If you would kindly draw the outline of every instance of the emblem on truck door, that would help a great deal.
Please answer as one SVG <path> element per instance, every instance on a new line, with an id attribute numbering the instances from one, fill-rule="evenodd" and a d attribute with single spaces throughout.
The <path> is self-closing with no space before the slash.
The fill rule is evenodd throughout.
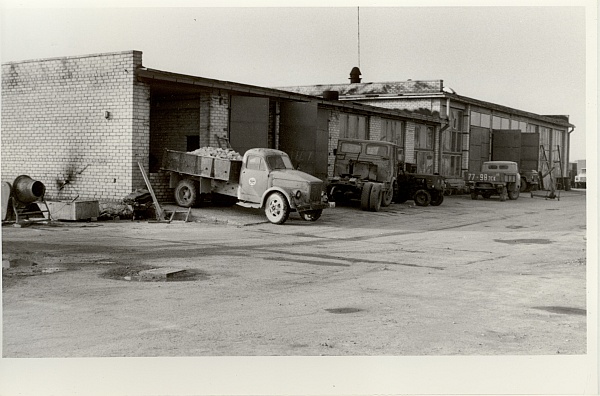
<path id="1" fill-rule="evenodd" d="M 254 177 L 248 179 L 249 183 L 250 186 L 254 186 L 256 183 L 256 178 L 252 178 Z"/>

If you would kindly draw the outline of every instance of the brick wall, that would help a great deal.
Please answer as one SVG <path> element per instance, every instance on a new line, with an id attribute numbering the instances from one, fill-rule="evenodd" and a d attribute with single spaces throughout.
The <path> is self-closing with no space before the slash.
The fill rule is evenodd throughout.
<path id="1" fill-rule="evenodd" d="M 15 62 L 2 64 L 2 130 L 1 143 L 2 165 L 1 180 L 11 182 L 19 175 L 25 174 L 45 184 L 47 199 L 69 199 L 80 198 L 117 201 L 132 191 L 142 178 L 136 161 L 141 160 L 147 167 L 148 111 L 148 88 L 135 80 L 135 69 L 141 65 L 141 51 L 126 51 L 115 53 Z"/>

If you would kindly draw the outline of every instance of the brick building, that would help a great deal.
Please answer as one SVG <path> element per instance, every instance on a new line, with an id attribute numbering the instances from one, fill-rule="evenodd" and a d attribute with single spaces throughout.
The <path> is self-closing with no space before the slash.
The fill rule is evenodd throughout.
<path id="1" fill-rule="evenodd" d="M 414 131 L 424 129 L 438 135 L 448 123 L 435 112 L 412 112 L 338 100 L 321 92 L 311 95 L 149 69 L 143 66 L 140 50 L 5 63 L 2 67 L 2 122 L 1 147 L 2 181 L 11 182 L 18 176 L 25 174 L 44 183 L 49 200 L 95 199 L 104 202 L 118 202 L 136 188 L 146 187 L 137 163 L 144 166 L 160 201 L 171 201 L 167 175 L 159 169 L 164 149 L 190 151 L 202 146 L 221 146 L 229 142 L 234 149 L 242 153 L 251 147 L 279 148 L 289 153 L 296 167 L 323 179 L 331 174 L 337 138 L 344 136 L 395 141 L 404 149 L 407 162 L 413 160 Z"/>
<path id="2" fill-rule="evenodd" d="M 499 142 L 501 132 L 521 131 L 523 141 L 531 142 L 533 153 L 537 158 L 536 165 L 542 174 L 546 174 L 552 168 L 554 178 L 569 178 L 569 147 L 570 135 L 575 126 L 569 123 L 568 116 L 542 115 L 459 95 L 452 90 L 444 87 L 443 80 L 423 81 L 406 81 L 379 83 L 361 83 L 352 73 L 360 73 L 357 68 L 351 72 L 351 82 L 347 84 L 341 84 L 287 87 L 279 88 L 285 91 L 313 95 L 326 91 L 338 93 L 340 101 L 346 101 L 390 109 L 406 110 L 437 115 L 447 123 L 447 127 L 435 129 L 430 126 L 417 124 L 415 129 L 406 129 L 403 141 L 406 154 L 406 162 L 415 163 L 419 172 L 426 173 L 438 173 L 446 177 L 452 184 L 462 184 L 462 175 L 467 171 L 479 171 L 483 161 L 509 158 L 494 158 L 494 136 Z M 548 186 L 550 181 L 547 174 L 544 185 Z"/>

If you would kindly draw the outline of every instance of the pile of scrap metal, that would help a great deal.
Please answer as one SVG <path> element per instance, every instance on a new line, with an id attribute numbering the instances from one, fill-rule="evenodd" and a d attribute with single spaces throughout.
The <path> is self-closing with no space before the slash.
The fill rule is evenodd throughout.
<path id="1" fill-rule="evenodd" d="M 153 201 L 151 194 L 148 190 L 144 189 L 137 189 L 122 199 L 123 204 L 127 205 L 131 211 L 133 215 L 133 220 L 140 219 L 148 219 L 156 217 Z"/>

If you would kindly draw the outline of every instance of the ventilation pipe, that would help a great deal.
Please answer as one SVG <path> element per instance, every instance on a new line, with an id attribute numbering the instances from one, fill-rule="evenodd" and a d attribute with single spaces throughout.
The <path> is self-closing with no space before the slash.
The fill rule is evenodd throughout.
<path id="1" fill-rule="evenodd" d="M 350 73 L 350 83 L 360 83 L 361 81 L 361 77 L 360 79 L 361 74 L 360 69 L 357 67 L 353 67 L 353 68 Z"/>

